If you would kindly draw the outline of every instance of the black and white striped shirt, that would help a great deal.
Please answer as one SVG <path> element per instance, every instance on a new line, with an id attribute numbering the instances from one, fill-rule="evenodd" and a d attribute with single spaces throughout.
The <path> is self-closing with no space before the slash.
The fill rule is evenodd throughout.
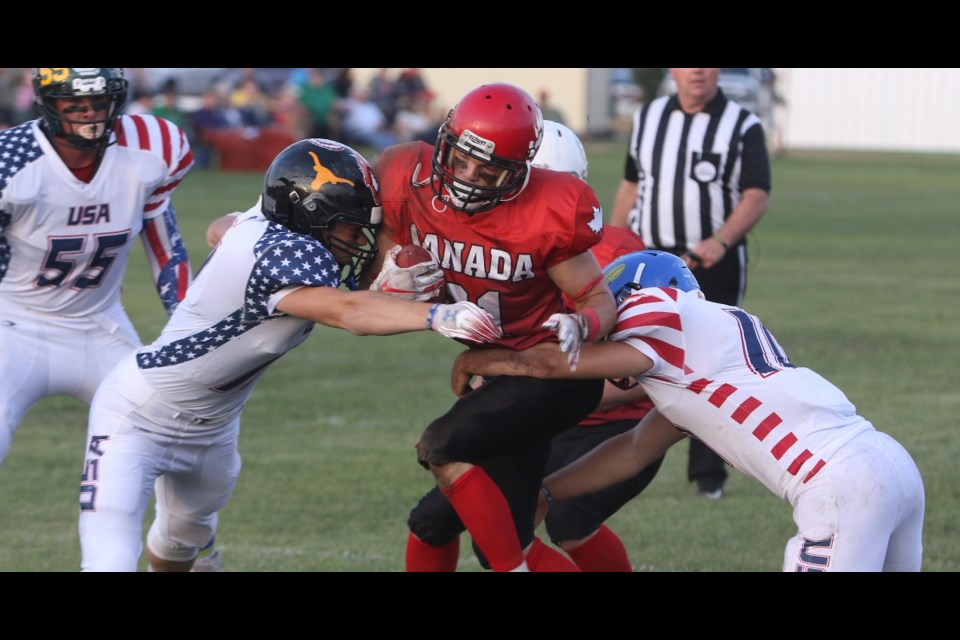
<path id="1" fill-rule="evenodd" d="M 683 251 L 714 234 L 739 203 L 743 190 L 756 187 L 769 192 L 771 183 L 769 162 L 763 129 L 759 118 L 718 91 L 717 96 L 698 114 L 685 114 L 675 96 L 661 97 L 641 107 L 634 116 L 624 175 L 625 180 L 638 183 L 637 203 L 629 216 L 629 226 L 652 248 Z"/>

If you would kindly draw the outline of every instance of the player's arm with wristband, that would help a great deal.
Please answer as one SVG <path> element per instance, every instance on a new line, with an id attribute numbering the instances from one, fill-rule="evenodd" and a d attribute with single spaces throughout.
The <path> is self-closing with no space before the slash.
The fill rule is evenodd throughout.
<path id="1" fill-rule="evenodd" d="M 576 307 L 576 313 L 554 313 L 543 326 L 554 331 L 557 335 L 561 351 L 566 354 L 571 371 L 576 371 L 580 349 L 583 343 L 593 341 L 606 336 L 613 327 L 616 319 L 616 304 L 604 280 L 599 265 L 591 252 L 587 251 L 547 269 L 550 277 L 570 298 Z"/>

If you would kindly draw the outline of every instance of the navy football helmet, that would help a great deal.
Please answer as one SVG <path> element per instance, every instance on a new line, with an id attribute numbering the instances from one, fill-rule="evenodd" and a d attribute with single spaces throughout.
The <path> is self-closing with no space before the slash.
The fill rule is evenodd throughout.
<path id="1" fill-rule="evenodd" d="M 123 68 L 35 68 L 32 81 L 36 102 L 44 129 L 50 137 L 61 136 L 73 147 L 79 149 L 102 149 L 109 145 L 118 118 L 126 102 L 128 85 Z M 69 110 L 82 108 L 77 106 L 69 106 L 62 110 L 56 108 L 53 101 L 57 99 L 73 99 L 90 97 L 98 107 L 95 112 L 103 111 L 105 117 L 90 120 L 79 118 Z M 65 123 L 73 125 L 69 133 Z"/>
<path id="2" fill-rule="evenodd" d="M 263 186 L 261 209 L 267 219 L 282 225 L 294 232 L 313 237 L 329 248 L 336 248 L 351 257 L 351 263 L 344 265 L 342 280 L 352 288 L 377 252 L 375 233 L 383 217 L 378 185 L 372 169 L 363 156 L 348 146 L 326 139 L 314 138 L 298 141 L 279 153 L 266 172 Z M 338 221 L 363 228 L 364 244 L 344 242 L 329 232 Z"/>
<path id="3" fill-rule="evenodd" d="M 623 255 L 609 263 L 603 270 L 604 278 L 615 298 L 618 306 L 634 291 L 650 287 L 671 287 L 686 291 L 699 291 L 700 287 L 695 277 L 682 259 L 668 252 L 656 250 L 643 250 Z"/>

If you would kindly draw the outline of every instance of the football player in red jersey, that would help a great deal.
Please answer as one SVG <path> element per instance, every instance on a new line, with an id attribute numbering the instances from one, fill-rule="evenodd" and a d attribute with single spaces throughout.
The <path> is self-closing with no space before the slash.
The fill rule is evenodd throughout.
<path id="1" fill-rule="evenodd" d="M 529 94 L 516 86 L 501 83 L 484 85 L 467 93 L 447 116 L 434 147 L 418 141 L 389 148 L 382 154 L 377 168 L 385 218 L 377 239 L 382 259 L 394 244 L 416 243 L 431 250 L 439 258 L 448 293 L 455 300 L 471 300 L 493 315 L 504 331 L 497 345 L 518 350 L 546 341 L 559 342 L 571 368 L 576 368 L 581 343 L 606 336 L 616 314 L 615 304 L 590 248 L 602 238 L 603 213 L 592 188 L 575 176 L 530 167 L 543 136 L 541 111 Z M 495 571 L 506 571 L 550 568 L 578 570 L 563 554 L 535 540 L 534 519 L 539 489 L 553 436 L 578 423 L 596 407 L 602 396 L 603 380 L 552 381 L 499 376 L 459 399 L 449 411 L 428 425 L 417 445 L 419 463 L 432 472 L 438 485 L 410 512 L 407 557 L 408 570 L 444 569 L 457 562 L 459 533 L 468 531 Z M 393 281 L 395 272 L 404 273 L 388 262 L 372 286 L 409 289 L 409 283 Z M 574 303 L 573 313 L 564 305 L 564 293 Z"/>
<path id="2" fill-rule="evenodd" d="M 658 472 L 663 460 L 663 455 L 634 475 L 605 489 L 559 502 L 549 510 L 544 521 L 550 540 L 565 551 L 581 571 L 598 572 L 632 572 L 633 568 L 625 546 L 616 533 L 605 524 L 607 520 L 646 488 Z M 566 430 L 552 439 L 546 473 L 552 473 L 582 456 L 606 440 L 633 428 L 653 406 L 640 386 L 625 391 L 608 381 L 600 406 L 576 426 Z M 584 147 L 574 132 L 561 123 L 545 120 L 543 142 L 532 162 L 532 166 L 569 173 L 586 181 L 588 176 L 588 161 Z M 646 248 L 641 238 L 627 228 L 605 225 L 602 241 L 590 248 L 600 265 L 605 266 L 616 258 Z M 451 571 L 456 568 L 455 564 L 444 568 Z M 479 552 L 481 564 L 488 566 Z"/>

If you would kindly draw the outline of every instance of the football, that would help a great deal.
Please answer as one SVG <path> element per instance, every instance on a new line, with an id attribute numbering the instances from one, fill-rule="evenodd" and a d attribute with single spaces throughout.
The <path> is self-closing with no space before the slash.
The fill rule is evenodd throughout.
<path id="1" fill-rule="evenodd" d="M 417 245 L 411 244 L 401 247 L 394 259 L 397 266 L 403 268 L 409 267 L 418 264 L 435 260 L 431 252 Z"/>

